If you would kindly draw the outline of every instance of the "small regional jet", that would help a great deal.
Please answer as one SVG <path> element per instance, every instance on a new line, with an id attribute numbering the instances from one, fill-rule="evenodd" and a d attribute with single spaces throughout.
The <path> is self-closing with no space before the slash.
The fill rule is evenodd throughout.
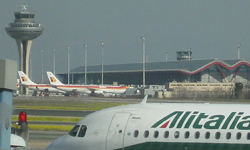
<path id="1" fill-rule="evenodd" d="M 250 150 L 250 104 L 212 104 L 190 103 L 146 103 L 147 99 L 146 95 L 142 102 L 138 104 L 127 105 L 104 109 L 93 113 L 85 117 L 75 125 L 71 131 L 66 135 L 57 139 L 50 144 L 47 149 L 70 150 L 158 150 L 242 150 Z"/>
<path id="2" fill-rule="evenodd" d="M 74 85 L 76 84 L 72 85 L 74 84 L 66 85 L 64 84 L 59 81 L 52 72 L 46 72 L 51 86 L 63 91 L 68 92 L 76 93 L 80 93 L 91 94 L 91 92 L 87 87 L 86 85 Z"/>
<path id="3" fill-rule="evenodd" d="M 59 90 L 50 86 L 49 84 L 37 84 L 30 80 L 27 76 L 23 71 L 18 71 L 18 73 L 20 80 L 22 86 L 26 87 L 30 90 L 38 91 L 42 92 L 57 93 L 66 93 L 65 91 Z"/>

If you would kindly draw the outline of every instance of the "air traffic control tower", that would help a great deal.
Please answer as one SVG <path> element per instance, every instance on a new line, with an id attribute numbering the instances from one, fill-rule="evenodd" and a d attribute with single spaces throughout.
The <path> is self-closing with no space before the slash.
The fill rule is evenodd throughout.
<path id="1" fill-rule="evenodd" d="M 28 12 L 26 6 L 28 5 L 22 5 L 22 12 L 14 12 L 15 18 L 14 23 L 9 23 L 8 27 L 5 28 L 6 31 L 8 35 L 15 39 L 16 41 L 19 53 L 19 69 L 29 76 L 29 59 L 32 42 L 32 40 L 36 38 L 41 35 L 44 29 L 42 25 L 38 23 L 36 23 L 34 18 L 35 14 L 35 12 Z"/>

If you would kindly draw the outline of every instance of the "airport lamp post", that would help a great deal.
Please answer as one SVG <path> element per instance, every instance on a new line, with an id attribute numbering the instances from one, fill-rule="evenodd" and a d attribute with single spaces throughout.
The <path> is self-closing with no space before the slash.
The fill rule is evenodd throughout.
<path id="1" fill-rule="evenodd" d="M 68 85 L 70 81 L 70 73 L 69 75 L 70 69 L 70 47 L 67 47 L 68 51 Z"/>
<path id="2" fill-rule="evenodd" d="M 188 53 L 189 55 L 189 60 L 191 60 L 191 53 L 190 55 L 191 51 L 191 48 L 190 48 Z"/>
<path id="3" fill-rule="evenodd" d="M 87 85 L 87 45 L 85 44 L 82 45 L 85 47 L 85 85 Z"/>
<path id="4" fill-rule="evenodd" d="M 241 44 L 239 44 L 238 47 L 238 59 L 240 59 L 240 50 Z"/>
<path id="5" fill-rule="evenodd" d="M 43 85 L 43 51 L 41 51 L 41 79 L 42 77 L 41 82 Z"/>
<path id="6" fill-rule="evenodd" d="M 101 54 L 102 59 L 101 57 L 102 61 L 102 72 L 101 70 L 102 74 L 101 85 L 103 85 L 103 47 L 104 43 L 102 41 L 101 44 L 102 47 Z"/>
<path id="7" fill-rule="evenodd" d="M 143 87 L 145 87 L 145 39 L 146 38 L 142 37 L 142 42 L 143 46 L 142 44 L 143 50 Z"/>
<path id="8" fill-rule="evenodd" d="M 53 73 L 55 76 L 55 49 L 53 47 L 52 51 L 53 49 Z"/>
<path id="9" fill-rule="evenodd" d="M 167 60 L 167 56 L 168 50 L 166 50 L 166 62 Z"/>

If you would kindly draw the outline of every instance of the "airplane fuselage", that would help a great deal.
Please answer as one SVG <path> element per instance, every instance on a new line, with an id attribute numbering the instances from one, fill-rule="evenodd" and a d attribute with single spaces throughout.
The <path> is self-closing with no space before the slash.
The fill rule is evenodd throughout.
<path id="1" fill-rule="evenodd" d="M 22 86 L 24 86 L 28 88 L 30 90 L 36 90 L 42 92 L 46 91 L 46 90 L 51 93 L 65 93 L 65 92 L 52 87 L 50 85 L 46 84 L 28 85 L 22 84 Z"/>
<path id="2" fill-rule="evenodd" d="M 91 92 L 86 86 L 82 85 L 50 85 L 60 90 L 68 92 L 76 92 L 90 94 Z"/>
<path id="3" fill-rule="evenodd" d="M 53 142 L 48 148 L 61 149 L 78 149 L 89 150 L 93 149 L 104 150 L 142 150 L 183 150 L 187 149 L 196 150 L 220 150 L 225 149 L 250 150 L 250 105 L 246 104 L 197 104 L 183 103 L 179 104 L 175 103 L 154 103 L 150 104 L 136 104 L 105 109 L 91 114 L 87 116 L 79 122 L 77 124 L 75 130 Z"/>
<path id="4" fill-rule="evenodd" d="M 125 93 L 127 88 L 130 88 L 127 86 L 95 86 L 91 85 L 87 87 L 89 88 L 89 89 L 93 91 L 97 94 L 109 93 L 116 94 L 123 94 Z"/>

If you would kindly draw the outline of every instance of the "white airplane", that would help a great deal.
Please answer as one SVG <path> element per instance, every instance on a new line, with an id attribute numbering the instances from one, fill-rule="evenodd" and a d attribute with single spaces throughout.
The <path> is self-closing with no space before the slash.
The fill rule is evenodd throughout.
<path id="1" fill-rule="evenodd" d="M 76 93 L 80 93 L 91 94 L 91 92 L 87 87 L 86 85 L 66 85 L 60 82 L 60 80 L 58 80 L 52 72 L 46 72 L 51 86 L 63 91 Z"/>
<path id="2" fill-rule="evenodd" d="M 23 138 L 17 135 L 13 134 L 11 134 L 10 144 L 11 150 L 13 149 L 14 150 L 22 147 L 26 147 L 26 143 Z"/>
<path id="3" fill-rule="evenodd" d="M 146 103 L 147 99 L 147 95 L 140 104 L 127 105 L 104 109 L 93 113 L 85 117 L 75 125 L 71 131 L 66 135 L 57 139 L 50 144 L 46 149 L 75 150 L 79 149 L 86 150 L 231 150 L 250 150 L 250 104 L 215 104 L 181 103 Z"/>
<path id="4" fill-rule="evenodd" d="M 66 93 L 65 91 L 59 90 L 50 86 L 49 84 L 37 84 L 31 81 L 23 71 L 18 71 L 18 73 L 20 80 L 22 86 L 26 87 L 30 90 L 36 90 L 42 92 L 57 93 Z"/>
<path id="5" fill-rule="evenodd" d="M 88 88 L 91 92 L 92 91 L 96 94 L 103 94 L 107 93 L 118 94 L 123 94 L 125 93 L 127 88 L 131 88 L 127 86 L 113 86 L 107 85 L 109 86 L 101 85 L 102 86 L 96 85 L 89 85 Z"/>

